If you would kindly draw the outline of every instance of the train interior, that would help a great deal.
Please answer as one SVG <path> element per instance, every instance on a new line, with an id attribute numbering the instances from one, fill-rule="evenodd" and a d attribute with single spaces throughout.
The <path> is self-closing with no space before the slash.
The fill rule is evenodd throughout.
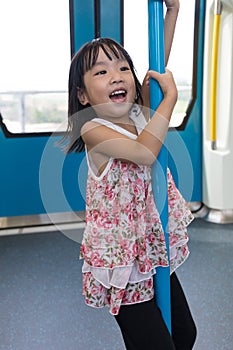
<path id="1" fill-rule="evenodd" d="M 111 37 L 124 45 L 133 59 L 140 81 L 148 68 L 148 1 L 135 0 L 133 9 L 131 0 L 73 0 L 60 2 L 43 0 L 35 4 L 27 0 L 12 0 L 0 5 L 1 16 L 0 31 L 4 33 L 0 72 L 0 149 L 1 153 L 0 194 L 0 350 L 90 350 L 124 350 L 124 343 L 115 321 L 106 308 L 99 310 L 87 307 L 82 296 L 82 261 L 78 258 L 85 222 L 85 198 L 87 166 L 84 152 L 66 155 L 58 145 L 67 127 L 67 85 L 70 60 L 74 53 L 87 41 L 100 37 Z M 233 7 L 233 0 L 180 0 L 180 11 L 168 67 L 174 74 L 179 96 L 171 121 L 166 143 L 168 162 L 177 186 L 189 205 L 195 218 L 188 228 L 190 255 L 186 263 L 180 267 L 177 273 L 181 281 L 197 326 L 198 333 L 194 350 L 231 350 L 233 342 L 233 319 L 232 304 L 233 282 L 233 188 L 232 184 L 233 164 Z"/>

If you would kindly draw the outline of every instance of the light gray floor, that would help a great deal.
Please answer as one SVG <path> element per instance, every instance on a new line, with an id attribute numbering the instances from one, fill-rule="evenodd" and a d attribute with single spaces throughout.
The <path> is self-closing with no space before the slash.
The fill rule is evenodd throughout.
<path id="1" fill-rule="evenodd" d="M 78 259 L 79 244 L 62 233 L 55 232 L 34 234 L 0 237 L 0 350 L 123 350 L 124 346 L 118 329 L 112 316 L 108 313 L 108 309 L 96 310 L 85 306 L 82 296 L 81 269 L 81 263 Z M 232 305 L 233 297 L 233 225 L 219 225 L 207 223 L 196 219 L 190 226 L 189 230 L 191 255 L 186 263 L 179 269 L 178 274 L 183 286 L 198 328 L 198 338 L 194 350 L 233 350 L 233 309 Z"/>

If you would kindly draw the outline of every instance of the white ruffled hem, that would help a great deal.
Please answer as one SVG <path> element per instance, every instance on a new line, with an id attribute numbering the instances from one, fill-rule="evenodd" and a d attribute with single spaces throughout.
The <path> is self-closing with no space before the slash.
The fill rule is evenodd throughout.
<path id="1" fill-rule="evenodd" d="M 115 267 L 111 269 L 107 268 L 95 267 L 91 266 L 84 260 L 82 268 L 82 273 L 87 273 L 91 272 L 93 277 L 106 288 L 109 289 L 112 287 L 115 287 L 121 289 L 125 289 L 128 283 L 138 283 L 150 279 L 156 272 L 156 267 L 152 268 L 149 272 L 143 273 L 139 271 L 138 263 L 136 260 L 133 265 L 127 266 Z M 186 255 L 181 259 L 179 263 L 175 261 L 178 253 L 178 252 L 182 247 L 187 246 L 188 238 L 187 237 L 181 241 L 170 248 L 170 273 L 174 272 L 187 258 L 189 254 L 188 248 Z"/>
<path id="2" fill-rule="evenodd" d="M 187 245 L 189 239 L 187 238 L 189 237 L 185 238 L 181 240 L 176 244 L 171 247 L 170 248 L 170 261 L 176 260 L 175 259 L 177 255 L 177 250 Z"/>
<path id="3" fill-rule="evenodd" d="M 134 265 L 130 266 L 116 267 L 113 269 L 101 268 L 97 267 L 97 268 L 90 266 L 85 260 L 82 269 L 82 273 L 86 273 L 91 272 L 94 278 L 106 288 L 109 289 L 112 287 L 115 287 L 121 289 L 125 289 L 128 283 L 138 283 L 142 281 L 150 279 L 156 272 L 156 270 L 154 267 L 149 273 L 141 273 L 138 268 L 138 264 L 136 260 Z"/>

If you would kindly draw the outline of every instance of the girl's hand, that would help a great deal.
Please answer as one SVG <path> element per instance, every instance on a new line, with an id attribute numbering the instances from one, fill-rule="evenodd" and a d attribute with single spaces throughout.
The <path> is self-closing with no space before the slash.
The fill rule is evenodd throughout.
<path id="1" fill-rule="evenodd" d="M 157 80 L 161 88 L 164 95 L 164 99 L 167 95 L 174 95 L 174 99 L 176 102 L 177 98 L 177 90 L 172 73 L 167 69 L 166 68 L 165 73 L 161 74 L 155 71 L 151 70 L 148 71 L 145 76 L 142 85 L 141 92 L 143 100 L 143 106 L 147 108 L 150 108 L 150 79 L 154 79 Z"/>
<path id="2" fill-rule="evenodd" d="M 176 85 L 172 74 L 168 69 L 165 69 L 165 73 L 162 73 L 162 74 L 152 70 L 148 71 L 146 76 L 145 79 L 145 85 L 148 86 L 149 84 L 149 80 L 151 79 L 155 79 L 158 83 L 163 93 L 163 99 L 168 99 L 168 97 L 170 101 L 175 104 L 177 100 L 177 96 L 178 96 Z"/>
<path id="3" fill-rule="evenodd" d="M 173 9 L 179 9 L 179 0 L 164 0 L 166 6 L 168 10 Z"/>

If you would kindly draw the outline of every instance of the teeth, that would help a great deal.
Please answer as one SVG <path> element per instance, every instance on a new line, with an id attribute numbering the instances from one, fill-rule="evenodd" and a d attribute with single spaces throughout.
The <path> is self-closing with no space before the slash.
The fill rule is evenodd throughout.
<path id="1" fill-rule="evenodd" d="M 115 92 L 111 93 L 111 96 L 122 94 L 125 94 L 127 92 L 124 90 L 119 90 L 117 91 L 113 91 Z"/>

